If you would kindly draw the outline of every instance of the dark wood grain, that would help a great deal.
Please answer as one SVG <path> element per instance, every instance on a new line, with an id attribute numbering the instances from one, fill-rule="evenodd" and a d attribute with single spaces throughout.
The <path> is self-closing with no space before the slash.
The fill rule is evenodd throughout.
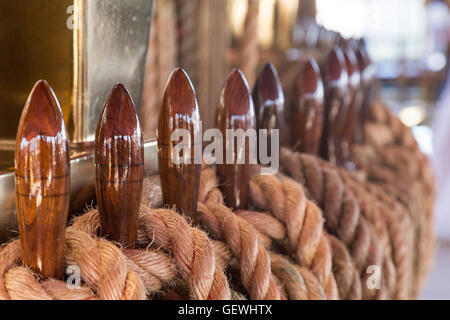
<path id="1" fill-rule="evenodd" d="M 301 67 L 292 86 L 290 106 L 288 114 L 288 118 L 290 121 L 290 144 L 293 150 L 305 153 L 317 155 L 319 152 L 320 141 L 322 133 L 324 117 L 324 87 L 317 62 L 313 58 L 309 58 Z"/>
<path id="2" fill-rule="evenodd" d="M 240 70 L 236 69 L 229 75 L 221 92 L 217 109 L 217 128 L 221 131 L 224 138 L 223 150 L 224 160 L 224 164 L 217 164 L 217 173 L 220 181 L 220 185 L 227 206 L 233 209 L 246 209 L 248 202 L 248 188 L 250 176 L 253 169 L 249 159 L 250 143 L 256 143 L 256 141 L 250 141 L 249 137 L 245 137 L 245 142 L 244 149 L 238 149 L 237 138 L 232 141 L 227 141 L 226 136 L 227 129 L 241 129 L 245 132 L 248 129 L 256 129 L 256 121 L 253 103 L 249 88 L 246 80 L 243 74 Z M 227 152 L 233 152 L 233 163 L 225 163 Z M 242 155 L 243 165 L 238 163 L 239 154 Z M 229 144 L 233 142 L 234 148 Z"/>
<path id="3" fill-rule="evenodd" d="M 351 161 L 352 153 L 351 153 L 354 135 L 360 136 L 362 130 L 360 121 L 358 121 L 358 115 L 360 114 L 363 100 L 363 89 L 361 86 L 361 75 L 357 58 L 353 50 L 345 42 L 341 46 L 344 55 L 346 67 L 348 75 L 349 105 L 347 120 L 344 127 L 343 138 L 343 144 L 342 146 L 343 152 L 342 156 L 344 161 Z"/>
<path id="4" fill-rule="evenodd" d="M 140 125 L 132 99 L 127 89 L 121 84 L 115 85 L 103 107 L 97 127 L 95 145 L 96 183 L 96 189 L 98 208 L 100 216 L 102 235 L 127 247 L 134 247 L 137 234 L 138 213 L 141 201 L 144 171 L 144 159 L 143 138 Z"/>
<path id="5" fill-rule="evenodd" d="M 68 138 L 61 109 L 54 93 L 47 83 L 41 80 L 34 87 L 23 110 L 18 129 L 16 143 L 15 166 L 16 196 L 17 214 L 23 263 L 44 276 L 62 279 L 63 275 L 63 261 L 64 233 L 68 216 L 70 177 L 69 150 Z"/>
<path id="6" fill-rule="evenodd" d="M 161 184 L 164 204 L 170 206 L 175 206 L 178 211 L 191 218 L 195 217 L 197 206 L 198 197 L 199 179 L 201 164 L 195 162 L 195 149 L 201 153 L 201 140 L 197 141 L 195 137 L 200 135 L 200 119 L 198 106 L 195 92 L 189 77 L 183 69 L 177 68 L 172 73 L 168 82 L 160 109 L 158 129 L 158 151 L 159 167 L 161 178 Z M 185 129 L 189 133 L 190 141 L 178 141 L 178 139 L 172 141 L 172 133 L 177 129 Z M 178 143 L 186 144 L 188 154 L 184 154 L 184 149 L 178 156 L 182 158 L 186 158 L 186 162 L 184 161 L 178 164 L 174 159 L 175 156 L 174 149 Z"/>
<path id="7" fill-rule="evenodd" d="M 341 49 L 335 46 L 330 52 L 323 63 L 322 72 L 325 85 L 325 117 L 323 133 L 321 138 L 320 155 L 325 159 L 336 165 L 343 165 L 344 162 L 342 148 L 342 143 L 343 133 L 348 113 L 349 100 L 348 91 L 348 76 L 345 65 L 345 59 Z"/>
<path id="8" fill-rule="evenodd" d="M 256 117 L 256 121 L 257 129 L 268 129 L 267 142 L 267 154 L 271 156 L 271 130 L 275 129 L 279 129 L 279 145 L 283 146 L 288 144 L 288 132 L 285 119 L 284 109 L 285 99 L 277 71 L 272 63 L 267 63 L 262 68 L 258 76 L 252 93 Z M 279 150 L 275 150 L 275 152 L 279 152 Z"/>

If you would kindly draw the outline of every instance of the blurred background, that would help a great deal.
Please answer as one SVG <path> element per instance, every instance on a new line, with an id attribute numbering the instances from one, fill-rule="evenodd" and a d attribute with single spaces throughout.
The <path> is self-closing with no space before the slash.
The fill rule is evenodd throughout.
<path id="1" fill-rule="evenodd" d="M 450 299 L 450 273 L 450 199 L 450 80 L 449 76 L 450 26 L 449 1 L 441 0 L 345 0 L 338 1 L 328 0 L 316 0 L 316 21 L 328 29 L 338 31 L 345 37 L 364 37 L 371 58 L 376 66 L 376 77 L 379 81 L 379 99 L 384 100 L 407 126 L 411 127 L 422 150 L 432 158 L 438 185 L 437 203 L 435 208 L 436 218 L 436 231 L 439 239 L 434 271 L 429 278 L 429 282 L 420 298 L 427 299 Z"/>

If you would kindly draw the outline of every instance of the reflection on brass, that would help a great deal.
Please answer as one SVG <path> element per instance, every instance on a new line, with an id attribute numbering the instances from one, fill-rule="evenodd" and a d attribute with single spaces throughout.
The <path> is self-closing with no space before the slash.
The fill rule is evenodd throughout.
<path id="1" fill-rule="evenodd" d="M 15 140 L 19 119 L 29 93 L 38 79 L 46 79 L 54 89 L 61 104 L 66 122 L 70 119 L 71 100 L 73 79 L 73 31 L 67 28 L 67 19 L 71 16 L 67 13 L 67 9 L 74 1 L 66 0 L 51 1 L 45 0 L 17 0 L 13 1 L 1 1 L 0 6 L 0 64 L 0 140 Z"/>
<path id="2" fill-rule="evenodd" d="M 129 89 L 138 110 L 140 108 L 144 69 L 153 0 L 59 0 L 55 1 L 43 0 L 17 0 L 13 1 L 1 1 L 0 6 L 0 99 L 0 171 L 10 171 L 13 166 L 13 154 L 4 147 L 3 140 L 8 144 L 15 141 L 19 119 L 29 93 L 36 81 L 43 78 L 53 87 L 61 106 L 71 141 L 77 145 L 88 145 L 93 141 L 99 114 L 110 88 L 119 81 L 125 84 Z"/>
<path id="3" fill-rule="evenodd" d="M 140 108 L 146 55 L 149 35 L 152 5 L 153 1 L 147 0 L 99 0 L 95 1 L 87 0 L 75 0 L 76 17 L 80 20 L 74 33 L 74 69 L 74 109 L 73 117 L 74 123 L 72 141 L 78 143 L 94 140 L 95 131 L 99 115 L 108 94 L 115 83 L 120 82 L 126 86 L 132 95 L 138 114 Z"/>

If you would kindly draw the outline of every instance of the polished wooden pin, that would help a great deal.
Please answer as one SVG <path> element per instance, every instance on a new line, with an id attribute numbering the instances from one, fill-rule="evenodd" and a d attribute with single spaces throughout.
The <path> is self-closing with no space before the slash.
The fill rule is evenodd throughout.
<path id="1" fill-rule="evenodd" d="M 361 135 L 356 137 L 359 142 L 364 142 L 364 132 L 362 129 L 369 118 L 370 108 L 373 98 L 373 77 L 371 65 L 372 63 L 368 54 L 367 49 L 364 42 L 356 40 L 350 42 L 352 47 L 356 55 L 361 75 L 361 85 L 363 93 L 363 98 L 362 105 L 359 112 L 358 117 L 359 126 L 361 127 Z"/>
<path id="2" fill-rule="evenodd" d="M 267 155 L 271 155 L 271 141 L 272 137 L 271 130 L 275 129 L 279 130 L 279 145 L 283 146 L 288 144 L 287 138 L 288 132 L 285 122 L 284 106 L 285 102 L 284 95 L 276 68 L 270 63 L 266 63 L 261 70 L 258 76 L 252 93 L 256 117 L 256 121 L 257 129 L 267 129 Z M 279 152 L 279 150 L 275 150 L 275 152 Z"/>
<path id="3" fill-rule="evenodd" d="M 344 41 L 341 46 L 344 55 L 347 73 L 348 73 L 349 107 L 346 123 L 344 127 L 342 147 L 343 155 L 343 160 L 347 162 L 351 161 L 352 156 L 351 153 L 354 135 L 359 136 L 361 135 L 361 130 L 360 122 L 357 120 L 361 110 L 363 98 L 363 90 L 361 86 L 361 75 L 357 58 L 353 50 Z"/>
<path id="4" fill-rule="evenodd" d="M 254 131 L 254 136 L 246 136 L 244 141 L 243 148 L 239 148 L 238 139 L 234 138 L 230 134 L 240 129 L 244 131 L 256 128 L 256 121 L 253 103 L 249 88 L 246 80 L 243 74 L 240 70 L 234 69 L 228 77 L 222 90 L 218 103 L 216 123 L 223 136 L 223 163 L 216 166 L 221 188 L 227 206 L 233 209 L 247 209 L 248 187 L 253 164 L 250 163 L 250 148 L 252 144 L 256 149 L 256 131 Z"/>
<path id="5" fill-rule="evenodd" d="M 342 153 L 342 142 L 344 127 L 345 126 L 348 112 L 348 77 L 345 65 L 345 60 L 341 48 L 335 47 L 331 51 L 327 57 L 323 66 L 322 70 L 325 87 L 325 118 L 320 150 L 320 155 L 325 159 L 336 165 L 343 165 L 344 161 Z"/>
<path id="6" fill-rule="evenodd" d="M 292 87 L 288 116 L 290 120 L 290 144 L 293 150 L 305 153 L 317 155 L 319 152 L 320 141 L 322 133 L 324 117 L 324 87 L 318 64 L 313 58 L 309 58 L 300 68 Z"/>
<path id="7" fill-rule="evenodd" d="M 143 137 L 138 117 L 136 112 L 134 103 L 128 90 L 121 84 L 116 84 L 112 90 L 103 107 L 97 127 L 95 143 L 96 189 L 98 208 L 100 216 L 102 235 L 127 247 L 134 247 L 137 235 L 138 216 L 142 193 L 144 170 L 144 160 Z"/>
<path id="8" fill-rule="evenodd" d="M 69 146 L 67 133 L 61 109 L 58 100 L 47 82 L 40 80 L 34 87 L 26 103 L 21 117 L 17 134 L 15 160 L 16 200 L 22 259 L 23 263 L 42 275 L 48 277 L 63 279 L 63 260 L 64 234 L 68 216 L 70 180 Z"/>
<path id="9" fill-rule="evenodd" d="M 160 110 L 157 136 L 158 146 L 159 169 L 161 178 L 161 183 L 164 205 L 175 206 L 178 211 L 191 218 L 195 217 L 197 206 L 199 182 L 201 163 L 201 136 L 199 111 L 195 92 L 189 77 L 183 69 L 178 68 L 173 71 L 167 84 Z"/>

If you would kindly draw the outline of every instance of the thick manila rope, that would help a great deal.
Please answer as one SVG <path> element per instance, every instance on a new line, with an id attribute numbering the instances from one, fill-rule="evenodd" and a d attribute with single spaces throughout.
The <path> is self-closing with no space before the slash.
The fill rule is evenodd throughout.
<path id="1" fill-rule="evenodd" d="M 142 207 L 140 214 L 139 239 L 151 238 L 151 245 L 159 249 L 152 248 L 148 245 L 142 249 L 122 249 L 110 241 L 95 236 L 100 228 L 98 211 L 94 209 L 74 219 L 73 225 L 66 230 L 64 258 L 66 266 L 77 266 L 81 272 L 82 285 L 80 289 L 72 289 L 63 281 L 52 279 L 43 279 L 21 264 L 19 240 L 15 240 L 4 246 L 0 252 L 0 299 L 120 299 L 127 300 L 144 299 L 160 292 L 163 287 L 173 285 L 178 272 L 186 284 L 191 299 L 230 299 L 231 295 L 227 280 L 219 264 L 215 264 L 214 248 L 219 246 L 213 244 L 202 231 L 189 226 L 187 222 L 175 212 L 163 209 L 157 210 Z"/>
<path id="2" fill-rule="evenodd" d="M 150 245 L 163 251 L 170 255 L 173 259 L 179 273 L 187 285 L 190 299 L 231 299 L 231 294 L 226 277 L 220 265 L 216 260 L 214 252 L 214 244 L 203 231 L 189 225 L 187 221 L 176 212 L 166 209 L 152 209 L 142 204 L 140 209 L 138 235 L 138 243 L 144 249 L 134 250 L 124 249 L 124 253 L 138 265 L 143 266 L 138 263 L 142 256 L 147 254 L 147 247 Z M 74 221 L 73 227 L 80 228 L 89 233 L 94 234 L 98 233 L 100 227 L 98 214 L 97 210 L 92 210 Z"/>
<path id="3" fill-rule="evenodd" d="M 281 151 L 280 162 L 283 172 L 305 187 L 308 197 L 315 201 L 322 210 L 325 220 L 325 229 L 343 242 L 349 251 L 355 266 L 361 274 L 363 294 L 363 299 L 388 298 L 394 290 L 393 285 L 394 270 L 391 258 L 386 254 L 389 250 L 385 237 L 380 237 L 375 228 L 361 211 L 360 203 L 353 193 L 344 183 L 336 170 L 320 166 L 320 160 L 313 156 L 296 153 L 284 148 Z M 364 284 L 370 276 L 367 271 L 370 266 L 379 266 L 384 281 L 381 281 L 381 288 L 370 288 Z M 379 220 L 383 218 L 378 215 Z"/>
<path id="4" fill-rule="evenodd" d="M 372 104 L 369 122 L 365 126 L 367 140 L 364 145 L 354 145 L 354 151 L 357 167 L 367 172 L 367 179 L 397 199 L 408 211 L 415 226 L 416 240 L 415 276 L 416 280 L 413 296 L 417 295 L 424 282 L 432 261 L 434 248 L 433 218 L 433 212 L 435 188 L 435 179 L 428 159 L 420 150 L 409 128 L 402 124 L 398 117 L 394 116 L 383 103 L 376 101 Z"/>
<path id="5" fill-rule="evenodd" d="M 43 279 L 28 268 L 22 265 L 19 239 L 4 245 L 0 252 L 0 299 L 50 300 L 57 299 L 114 299 L 125 300 L 146 299 L 146 293 L 144 284 L 137 274 L 129 269 L 127 265 L 127 260 L 119 248 L 110 242 L 100 238 L 94 238 L 83 232 L 67 230 L 66 235 L 64 257 L 66 266 L 75 265 L 82 270 L 81 275 L 84 285 L 80 288 L 71 289 L 64 281 L 52 279 Z"/>
<path id="6" fill-rule="evenodd" d="M 306 268 L 300 268 L 283 257 L 272 252 L 271 257 L 271 267 L 272 271 L 280 281 L 288 299 L 321 299 L 326 298 L 325 292 L 320 283 L 316 278 L 311 271 Z M 221 233 L 220 228 L 220 221 L 214 212 L 222 210 L 216 208 L 226 208 L 223 204 L 223 197 L 217 186 L 217 180 L 213 169 L 209 168 L 204 168 L 201 173 L 199 195 L 199 221 L 215 234 Z M 227 208 L 226 212 L 230 215 L 228 219 L 233 219 L 245 226 L 246 219 L 239 216 L 239 212 L 234 213 Z M 252 231 L 261 244 L 267 245 L 268 243 L 263 235 L 257 231 L 257 227 L 252 226 Z M 334 279 L 331 274 L 332 288 L 331 290 L 336 290 Z M 327 271 L 331 272 L 331 267 L 329 271 L 325 266 L 325 278 L 328 278 Z M 337 292 L 335 292 L 332 297 L 337 298 Z M 253 224 L 248 220 L 249 225 Z"/>
<path id="7" fill-rule="evenodd" d="M 270 230 L 272 225 L 276 226 L 270 218 L 275 219 L 285 228 L 287 236 L 288 252 L 298 264 L 311 269 L 318 278 L 326 290 L 328 298 L 336 298 L 337 296 L 330 287 L 330 281 L 335 288 L 336 282 L 340 283 L 337 287 L 340 299 L 361 299 L 361 284 L 358 273 L 352 262 L 344 245 L 336 238 L 332 240 L 323 228 L 324 220 L 321 210 L 311 201 L 307 198 L 301 186 L 292 180 L 281 181 L 276 176 L 254 176 L 250 184 L 250 193 L 252 202 L 258 209 L 270 212 L 270 216 L 265 220 L 269 223 L 264 224 L 256 221 L 268 214 L 261 213 L 258 217 L 254 217 L 253 212 L 241 212 L 242 216 L 254 222 L 259 230 L 270 237 Z M 345 268 L 346 272 L 342 272 Z"/>

